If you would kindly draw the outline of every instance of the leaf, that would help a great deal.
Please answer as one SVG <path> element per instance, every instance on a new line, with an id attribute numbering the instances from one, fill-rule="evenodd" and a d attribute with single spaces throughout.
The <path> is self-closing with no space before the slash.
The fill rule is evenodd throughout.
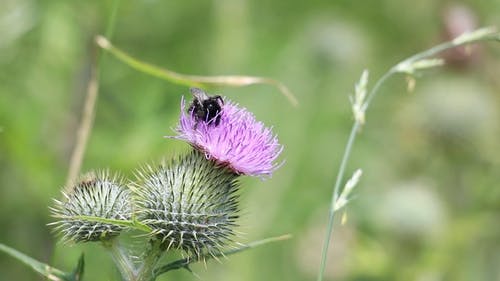
<path id="1" fill-rule="evenodd" d="M 106 224 L 111 224 L 136 229 L 145 232 L 151 232 L 152 230 L 150 227 L 138 221 L 134 220 L 130 220 L 112 219 L 94 216 L 87 216 L 83 215 L 75 216 L 77 215 L 71 216 L 55 215 L 54 218 L 59 218 L 65 220 L 83 220 L 93 222 L 98 222 Z"/>
<path id="2" fill-rule="evenodd" d="M 189 264 L 200 261 L 204 261 L 211 258 L 216 259 L 219 257 L 224 257 L 230 255 L 235 254 L 248 249 L 257 247 L 268 243 L 286 240 L 292 237 L 289 233 L 285 235 L 268 238 L 252 242 L 234 249 L 214 255 L 206 254 L 200 257 L 195 256 L 177 260 L 169 263 L 165 265 L 158 267 L 155 271 L 155 275 L 156 277 L 160 275 L 169 271 L 178 269 L 183 268 L 190 271 Z"/>
<path id="3" fill-rule="evenodd" d="M 84 260 L 84 256 L 82 252 L 78 261 L 77 265 L 74 270 L 72 274 L 72 278 L 69 280 L 78 281 L 83 279 L 84 265 L 85 265 Z"/>
<path id="4" fill-rule="evenodd" d="M 55 281 L 77 281 L 81 280 L 83 274 L 84 266 L 84 259 L 82 254 L 75 269 L 72 273 L 68 273 L 34 259 L 25 254 L 5 245 L 0 243 L 0 250 L 11 256 L 21 262 L 30 267 L 35 271 L 46 277 L 50 280 Z"/>
<path id="5" fill-rule="evenodd" d="M 193 87 L 199 87 L 203 88 L 209 86 L 230 86 L 237 87 L 258 84 L 265 84 L 274 86 L 287 98 L 292 105 L 297 106 L 298 102 L 296 98 L 288 88 L 282 83 L 276 80 L 270 78 L 250 76 L 235 75 L 213 76 L 204 76 L 183 74 L 164 68 L 159 67 L 139 60 L 129 55 L 123 51 L 113 46 L 109 40 L 102 36 L 97 36 L 95 40 L 98 46 L 109 52 L 124 63 L 139 71 L 174 83 Z"/>

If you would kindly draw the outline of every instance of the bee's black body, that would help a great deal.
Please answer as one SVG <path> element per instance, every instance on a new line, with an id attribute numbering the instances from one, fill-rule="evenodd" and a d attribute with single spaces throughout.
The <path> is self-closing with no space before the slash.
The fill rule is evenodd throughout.
<path id="1" fill-rule="evenodd" d="M 221 118 L 220 113 L 222 109 L 223 103 L 222 97 L 218 95 L 214 96 L 209 96 L 202 90 L 198 88 L 191 88 L 190 90 L 194 97 L 192 102 L 188 110 L 193 116 L 197 121 L 205 122 L 208 124 L 213 124 L 218 127 Z"/>

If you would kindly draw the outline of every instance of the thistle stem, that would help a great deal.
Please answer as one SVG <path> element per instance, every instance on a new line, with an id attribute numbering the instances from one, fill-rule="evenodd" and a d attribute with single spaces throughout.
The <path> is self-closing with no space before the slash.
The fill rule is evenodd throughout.
<path id="1" fill-rule="evenodd" d="M 118 268 L 122 276 L 123 280 L 135 280 L 136 272 L 134 265 L 127 254 L 124 248 L 120 246 L 119 242 L 116 238 L 112 240 L 107 242 L 103 242 L 103 246 L 110 252 L 112 256 L 114 261 Z"/>
<path id="2" fill-rule="evenodd" d="M 164 251 L 161 247 L 159 240 L 150 240 L 149 247 L 146 251 L 144 255 L 142 264 L 137 273 L 137 278 L 132 280 L 136 281 L 153 281 L 156 279 L 155 270 L 157 264 L 164 252 Z"/>

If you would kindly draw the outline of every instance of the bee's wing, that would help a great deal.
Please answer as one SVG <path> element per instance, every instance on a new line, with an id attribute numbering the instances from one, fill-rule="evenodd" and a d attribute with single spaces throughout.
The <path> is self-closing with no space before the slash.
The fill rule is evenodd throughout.
<path id="1" fill-rule="evenodd" d="M 190 87 L 190 91 L 194 98 L 200 100 L 198 101 L 203 101 L 209 98 L 207 94 L 203 90 L 199 88 L 193 88 L 195 87 L 191 88 Z"/>

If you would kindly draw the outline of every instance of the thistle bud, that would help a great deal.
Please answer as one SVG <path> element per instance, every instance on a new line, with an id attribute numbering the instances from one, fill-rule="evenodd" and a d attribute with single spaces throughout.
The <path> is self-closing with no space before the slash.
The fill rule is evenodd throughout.
<path id="1" fill-rule="evenodd" d="M 91 172 L 81 177 L 74 185 L 70 186 L 63 193 L 63 200 L 54 200 L 55 204 L 51 209 L 53 217 L 60 220 L 50 224 L 56 226 L 55 230 L 60 232 L 63 241 L 68 242 L 80 242 L 103 241 L 110 239 L 119 235 L 124 228 L 123 226 L 96 221 L 92 221 L 89 217 L 119 220 L 129 220 L 131 215 L 130 190 L 124 187 L 123 181 L 117 177 L 109 177 L 108 172 L 101 172 L 95 173 Z"/>
<path id="2" fill-rule="evenodd" d="M 234 231 L 235 221 L 238 217 L 238 184 L 236 180 L 238 175 L 231 170 L 206 159 L 205 155 L 194 149 L 192 152 L 168 163 L 154 168 L 150 166 L 144 168 L 137 173 L 138 183 L 133 189 L 135 201 L 137 219 L 152 229 L 151 235 L 160 241 L 163 249 L 167 250 L 173 248 L 180 249 L 199 258 L 205 254 L 215 255 L 220 253 L 222 248 L 231 241 Z"/>

